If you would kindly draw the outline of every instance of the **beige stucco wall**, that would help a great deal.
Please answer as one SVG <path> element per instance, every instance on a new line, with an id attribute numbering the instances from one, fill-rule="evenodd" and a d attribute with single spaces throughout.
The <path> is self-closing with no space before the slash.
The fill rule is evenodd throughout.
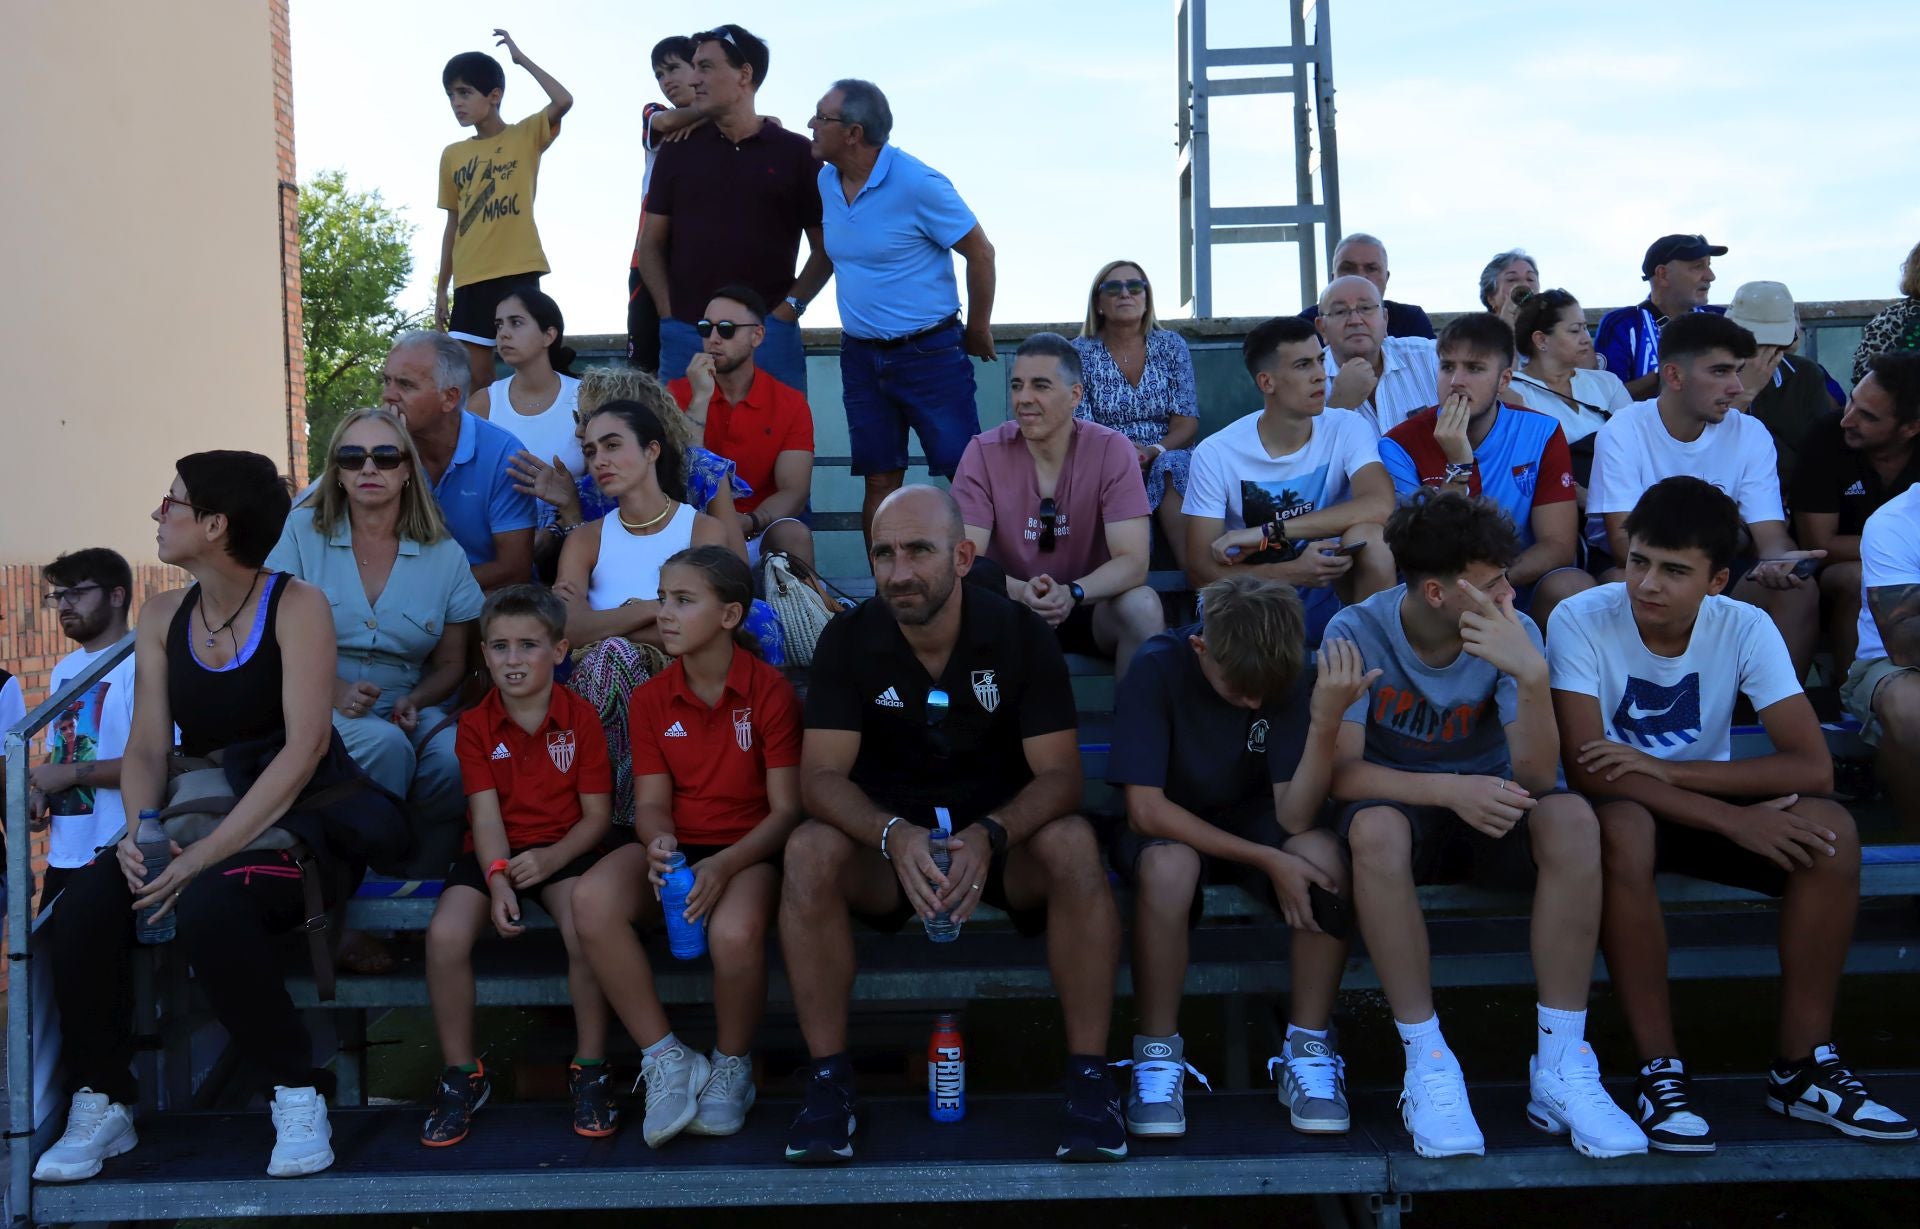
<path id="1" fill-rule="evenodd" d="M 266 0 L 9 0 L 0 47 L 0 163 L 10 187 L 5 239 L 0 241 L 0 388 L 0 563 L 43 562 L 64 549 L 107 544 L 140 564 L 153 560 L 151 511 L 172 480 L 172 460 L 185 453 L 215 447 L 255 449 L 286 465 L 287 422 L 270 12 Z"/>

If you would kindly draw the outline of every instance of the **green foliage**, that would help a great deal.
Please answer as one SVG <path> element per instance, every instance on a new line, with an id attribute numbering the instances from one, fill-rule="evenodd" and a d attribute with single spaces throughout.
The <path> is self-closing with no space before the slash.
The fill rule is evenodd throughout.
<path id="1" fill-rule="evenodd" d="M 348 410 L 379 402 L 381 364 L 394 336 L 421 323 L 428 313 L 403 311 L 396 302 L 413 271 L 409 243 L 416 228 L 383 202 L 380 192 L 355 192 L 348 187 L 343 171 L 321 171 L 299 190 L 302 296 L 310 472 L 324 471 L 323 451 L 335 425 Z"/>

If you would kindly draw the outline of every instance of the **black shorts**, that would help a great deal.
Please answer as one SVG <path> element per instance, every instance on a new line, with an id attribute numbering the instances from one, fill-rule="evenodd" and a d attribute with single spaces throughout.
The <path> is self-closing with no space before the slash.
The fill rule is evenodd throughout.
<path id="1" fill-rule="evenodd" d="M 542 275 L 531 272 L 469 283 L 455 289 L 448 321 L 448 334 L 458 340 L 475 345 L 494 346 L 497 334 L 494 319 L 498 303 L 511 292 L 522 287 L 537 289 Z"/>
<path id="2" fill-rule="evenodd" d="M 1109 655 L 1108 651 L 1100 648 L 1093 633 L 1093 603 L 1082 603 L 1074 608 L 1055 630 L 1062 652 L 1087 656 L 1102 657 Z"/>
<path id="3" fill-rule="evenodd" d="M 1655 817 L 1656 853 L 1655 872 L 1676 873 L 1777 898 L 1783 896 L 1790 877 L 1788 872 L 1770 860 L 1739 845 L 1726 836 Z"/>
<path id="4" fill-rule="evenodd" d="M 1280 826 L 1273 798 L 1270 794 L 1199 816 L 1208 823 L 1235 836 L 1276 849 L 1285 849 L 1294 836 Z M 1201 862 L 1201 885 L 1221 884 L 1241 887 L 1279 912 L 1280 907 L 1269 877 L 1251 865 L 1212 857 L 1195 850 Z M 1155 846 L 1181 844 L 1171 839 L 1145 836 L 1126 825 L 1114 835 L 1110 852 L 1111 863 L 1124 882 L 1136 889 L 1139 883 L 1138 862 L 1146 850 Z M 1189 927 L 1197 925 L 1204 911 L 1204 890 L 1196 890 L 1189 911 Z"/>
<path id="5" fill-rule="evenodd" d="M 455 859 L 449 867 L 443 883 L 443 891 L 454 886 L 469 887 L 485 896 L 490 894 L 484 871 L 476 854 L 466 853 Z M 573 860 L 558 869 L 547 880 L 524 892 L 515 891 L 522 900 L 532 900 L 537 904 L 540 892 L 548 886 L 583 875 L 604 855 L 596 849 Z M 531 848 L 548 848 L 551 846 L 532 846 Z M 513 850 L 514 855 L 525 850 Z"/>
<path id="6" fill-rule="evenodd" d="M 1045 933 L 1047 911 L 1044 904 L 1031 909 L 1015 909 L 1007 901 L 1004 882 L 1005 853 L 992 856 L 982 888 L 981 901 L 1006 913 L 1019 934 L 1030 938 Z M 896 879 L 895 885 L 896 899 L 893 909 L 879 914 L 855 911 L 853 916 L 870 928 L 883 933 L 896 933 L 917 915 Z M 957 833 L 968 827 L 973 818 L 952 817 L 953 831 Z M 912 819 L 909 812 L 899 812 Z"/>
<path id="7" fill-rule="evenodd" d="M 1468 882 L 1491 889 L 1521 890 L 1532 886 L 1535 873 L 1526 818 L 1522 817 L 1504 837 L 1495 838 L 1470 825 L 1449 808 L 1378 799 L 1348 803 L 1341 811 L 1337 825 L 1338 835 L 1345 841 L 1356 815 L 1369 808 L 1382 807 L 1398 811 L 1408 819 L 1412 840 L 1412 869 L 1416 884 L 1440 884 Z M 1546 792 L 1541 798 L 1573 792 L 1562 788 Z"/>

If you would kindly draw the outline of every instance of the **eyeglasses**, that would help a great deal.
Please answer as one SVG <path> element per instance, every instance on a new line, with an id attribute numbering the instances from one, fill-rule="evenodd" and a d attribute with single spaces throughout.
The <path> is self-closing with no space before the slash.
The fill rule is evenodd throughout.
<path id="1" fill-rule="evenodd" d="M 370 449 L 360 446 L 343 446 L 336 450 L 333 457 L 335 464 L 344 471 L 355 472 L 363 469 L 366 462 L 370 457 L 378 471 L 390 471 L 399 468 L 407 459 L 399 447 L 392 445 L 380 445 Z"/>
<path id="2" fill-rule="evenodd" d="M 717 331 L 722 340 L 732 340 L 741 329 L 759 326 L 760 322 L 756 321 L 737 322 L 726 320 L 717 321 L 702 319 L 695 324 L 697 335 L 704 340 Z"/>
<path id="3" fill-rule="evenodd" d="M 43 598 L 43 605 L 49 608 L 57 608 L 64 605 L 78 605 L 89 593 L 102 591 L 104 586 L 89 582 L 67 588 L 59 588 L 48 591 Z"/>
<path id="4" fill-rule="evenodd" d="M 951 737 L 942 727 L 950 711 L 950 697 L 943 689 L 936 687 L 928 691 L 925 703 L 925 716 L 932 753 L 936 758 L 945 759 L 951 757 L 953 747 Z"/>
<path id="5" fill-rule="evenodd" d="M 172 507 L 177 506 L 183 507 L 199 515 L 213 515 L 211 511 L 192 504 L 183 499 L 174 497 L 169 493 L 162 497 L 159 508 L 159 514 L 163 519 L 169 514 Z"/>
<path id="6" fill-rule="evenodd" d="M 1373 303 L 1350 307 L 1341 307 L 1320 314 L 1325 318 L 1337 322 L 1343 322 L 1351 315 L 1372 315 L 1381 311 L 1381 304 Z"/>
<path id="7" fill-rule="evenodd" d="M 850 123 L 843 118 L 836 116 L 828 116 L 816 113 L 812 118 L 813 124 L 827 124 L 832 123 L 844 125 Z"/>
<path id="8" fill-rule="evenodd" d="M 1142 294 L 1149 288 L 1149 283 L 1142 279 L 1128 279 L 1126 280 L 1110 280 L 1099 283 L 1097 288 L 1100 293 L 1110 296 L 1118 296 L 1123 293 L 1137 296 Z"/>
<path id="9" fill-rule="evenodd" d="M 1058 517 L 1056 500 L 1052 497 L 1046 497 L 1041 501 L 1038 518 L 1040 525 L 1040 529 L 1037 546 L 1041 552 L 1052 552 L 1056 546 L 1056 533 Z"/>

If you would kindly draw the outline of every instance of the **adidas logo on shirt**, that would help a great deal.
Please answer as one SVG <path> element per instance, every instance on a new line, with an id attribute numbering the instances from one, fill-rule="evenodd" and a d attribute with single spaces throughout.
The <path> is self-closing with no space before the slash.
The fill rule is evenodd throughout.
<path id="1" fill-rule="evenodd" d="M 503 742 L 497 744 L 490 757 L 491 760 L 495 761 L 511 759 L 511 754 Z"/>
<path id="2" fill-rule="evenodd" d="M 895 688 L 890 686 L 873 701 L 878 706 L 899 709 L 903 709 L 904 705 Z"/>
<path id="3" fill-rule="evenodd" d="M 1844 496 L 1865 496 L 1866 492 L 1862 480 L 1855 480 L 1843 493 Z"/>
<path id="4" fill-rule="evenodd" d="M 689 736 L 681 723 L 676 720 L 664 733 L 664 737 L 679 737 L 684 738 Z"/>

